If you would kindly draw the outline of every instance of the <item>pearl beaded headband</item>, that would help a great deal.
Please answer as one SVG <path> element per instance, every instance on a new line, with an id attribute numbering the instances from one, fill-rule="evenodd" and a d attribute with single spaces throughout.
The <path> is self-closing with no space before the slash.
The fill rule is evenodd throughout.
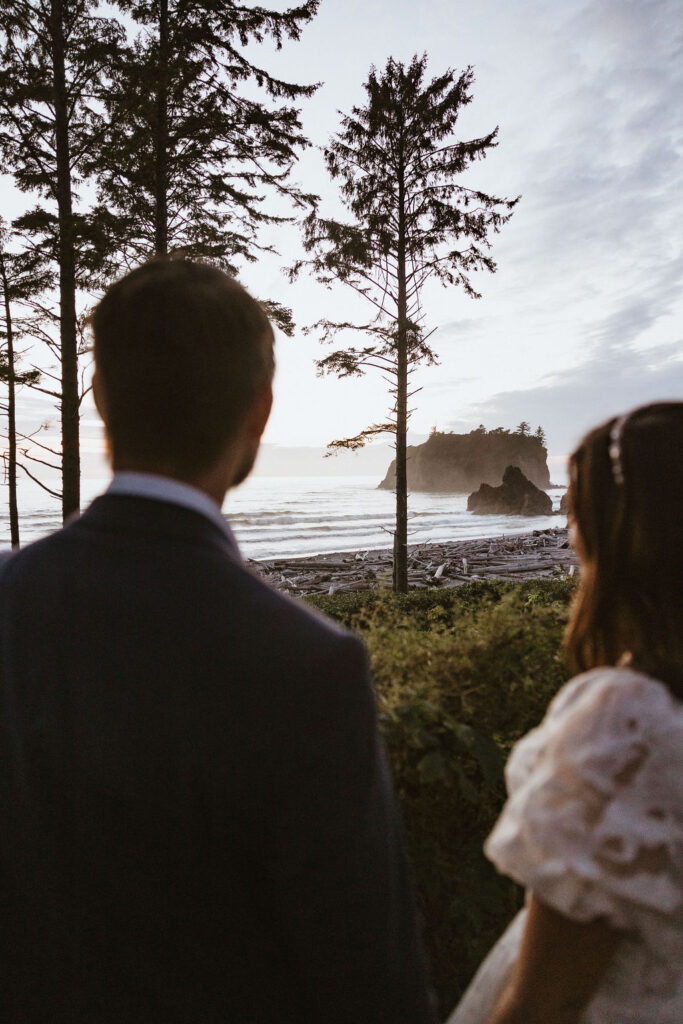
<path id="1" fill-rule="evenodd" d="M 624 429 L 626 423 L 630 417 L 630 413 L 617 418 L 611 428 L 609 437 L 610 441 L 608 450 L 611 462 L 612 473 L 614 481 L 617 486 L 623 486 L 624 482 L 624 475 L 622 455 L 622 441 Z"/>

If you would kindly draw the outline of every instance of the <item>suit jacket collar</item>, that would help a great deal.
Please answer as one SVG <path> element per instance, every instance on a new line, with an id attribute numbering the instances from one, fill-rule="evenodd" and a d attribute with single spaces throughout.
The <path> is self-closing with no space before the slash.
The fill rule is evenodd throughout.
<path id="1" fill-rule="evenodd" d="M 199 512 L 217 525 L 231 540 L 235 540 L 218 504 L 204 492 L 186 483 L 162 475 L 136 471 L 117 471 L 114 476 L 107 490 L 106 494 L 121 494 L 152 499 L 178 505 Z"/>
<path id="2" fill-rule="evenodd" d="M 221 549 L 227 556 L 236 561 L 242 561 L 236 540 L 227 523 L 223 526 L 195 509 L 169 501 L 129 494 L 106 492 L 93 501 L 81 516 L 75 518 L 69 525 L 78 528 L 94 529 L 110 533 L 164 538 L 170 541 L 187 541 L 208 544 Z"/>

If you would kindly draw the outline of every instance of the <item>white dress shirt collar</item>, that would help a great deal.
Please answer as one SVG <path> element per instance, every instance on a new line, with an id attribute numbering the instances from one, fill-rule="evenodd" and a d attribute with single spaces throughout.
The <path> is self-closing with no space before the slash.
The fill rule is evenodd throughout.
<path id="1" fill-rule="evenodd" d="M 149 499 L 177 505 L 194 511 L 206 517 L 220 529 L 234 551 L 238 554 L 238 547 L 232 531 L 216 502 L 205 493 L 190 485 L 164 476 L 135 471 L 120 471 L 115 474 L 105 494 L 110 495 L 122 495 Z"/>

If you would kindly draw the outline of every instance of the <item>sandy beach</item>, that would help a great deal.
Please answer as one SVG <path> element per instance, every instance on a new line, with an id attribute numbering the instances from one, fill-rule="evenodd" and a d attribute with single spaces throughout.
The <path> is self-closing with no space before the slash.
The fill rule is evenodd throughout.
<path id="1" fill-rule="evenodd" d="M 536 578 L 556 578 L 575 573 L 578 560 L 569 546 L 567 529 L 558 527 L 543 531 L 475 540 L 432 543 L 410 546 L 409 551 L 409 568 L 410 586 L 416 588 L 457 587 L 477 579 L 498 579 L 514 581 Z M 297 595 L 326 594 L 389 588 L 392 581 L 391 549 L 382 549 L 260 561 L 248 560 L 248 564 L 273 586 L 282 591 Z"/>

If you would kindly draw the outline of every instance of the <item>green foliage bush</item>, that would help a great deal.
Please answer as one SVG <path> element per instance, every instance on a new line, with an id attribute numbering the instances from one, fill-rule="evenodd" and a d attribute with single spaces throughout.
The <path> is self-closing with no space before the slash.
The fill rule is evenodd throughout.
<path id="1" fill-rule="evenodd" d="M 346 594 L 314 599 L 310 603 L 362 635 L 369 649 L 377 693 L 381 726 L 392 763 L 396 790 L 401 805 L 435 983 L 444 1015 L 454 1006 L 477 967 L 520 905 L 521 893 L 513 883 L 498 876 L 483 856 L 482 846 L 504 802 L 503 766 L 512 745 L 541 720 L 551 699 L 569 675 L 560 647 L 573 585 L 568 581 L 534 581 L 517 585 L 484 580 L 453 590 L 416 591 L 403 596 L 379 592 Z"/>

